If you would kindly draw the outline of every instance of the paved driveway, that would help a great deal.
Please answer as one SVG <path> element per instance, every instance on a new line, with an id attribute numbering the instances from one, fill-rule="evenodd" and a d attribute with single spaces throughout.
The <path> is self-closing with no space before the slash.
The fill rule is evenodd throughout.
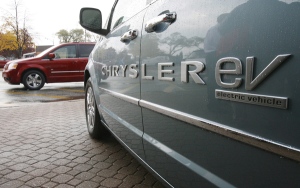
<path id="1" fill-rule="evenodd" d="M 9 107 L 0 107 L 0 187 L 8 188 L 19 187 L 62 187 L 66 188 L 71 187 L 136 187 L 164 187 L 144 168 L 112 137 L 100 141 L 91 139 L 87 133 L 84 112 L 84 99 L 78 100 L 26 105 Z"/>

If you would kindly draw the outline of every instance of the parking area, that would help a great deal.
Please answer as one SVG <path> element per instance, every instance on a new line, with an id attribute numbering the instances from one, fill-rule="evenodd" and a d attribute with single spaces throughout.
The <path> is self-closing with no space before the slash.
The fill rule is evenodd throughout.
<path id="1" fill-rule="evenodd" d="M 59 101 L 79 99 L 84 99 L 84 82 L 55 83 L 46 84 L 41 90 L 28 90 L 24 88 L 23 84 L 17 85 L 11 85 L 5 82 L 1 76 L 0 81 L 0 107 L 16 106 L 20 106 L 25 104 L 38 103 L 50 102 Z M 2 75 L 2 72 L 0 68 L 0 75 Z"/>
<path id="2" fill-rule="evenodd" d="M 61 187 L 65 188 L 72 187 L 135 187 L 162 187 L 164 186 L 131 156 L 114 138 L 110 137 L 103 140 L 92 140 L 87 133 L 84 112 L 84 99 L 76 100 L 44 103 L 32 104 L 17 106 L 5 106 L 0 108 L 0 188 L 29 187 Z"/>

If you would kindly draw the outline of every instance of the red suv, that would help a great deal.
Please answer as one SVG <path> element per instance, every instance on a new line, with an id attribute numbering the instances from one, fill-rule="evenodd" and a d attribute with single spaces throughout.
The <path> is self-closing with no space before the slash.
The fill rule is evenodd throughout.
<path id="1" fill-rule="evenodd" d="M 64 43 L 50 48 L 44 51 L 35 57 L 31 58 L 21 59 L 10 61 L 6 64 L 3 70 L 2 75 L 5 81 L 11 84 L 18 84 L 22 83 L 27 89 L 34 90 L 38 90 L 42 88 L 45 83 L 66 82 L 79 82 L 84 80 L 84 70 L 87 63 L 90 52 L 93 50 L 95 43 Z"/>

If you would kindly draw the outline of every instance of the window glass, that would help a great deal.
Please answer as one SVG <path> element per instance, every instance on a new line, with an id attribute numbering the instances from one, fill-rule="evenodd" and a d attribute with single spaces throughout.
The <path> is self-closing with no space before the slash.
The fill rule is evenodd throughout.
<path id="1" fill-rule="evenodd" d="M 112 29 L 116 27 L 122 23 L 126 21 L 133 16 L 145 8 L 151 1 L 152 0 L 129 0 L 131 1 L 125 0 L 119 0 L 116 6 L 113 17 L 112 22 Z"/>
<path id="2" fill-rule="evenodd" d="M 94 45 L 90 45 L 84 44 L 83 45 L 79 45 L 79 57 L 89 57 L 89 55 L 93 49 L 94 47 Z"/>
<path id="3" fill-rule="evenodd" d="M 75 45 L 72 45 L 68 46 L 64 46 L 60 48 L 59 48 L 53 52 L 55 55 L 55 59 L 66 58 L 75 58 L 76 56 L 76 49 Z"/>

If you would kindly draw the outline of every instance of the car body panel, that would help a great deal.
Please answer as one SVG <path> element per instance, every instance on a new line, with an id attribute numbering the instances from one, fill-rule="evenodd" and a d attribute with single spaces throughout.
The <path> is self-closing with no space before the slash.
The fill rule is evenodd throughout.
<path id="1" fill-rule="evenodd" d="M 99 45 L 96 46 L 93 57 L 94 66 L 97 77 L 97 81 L 96 90 L 99 90 L 99 101 L 101 101 L 99 107 L 103 120 L 116 135 L 137 154 L 142 158 L 144 154 L 142 140 L 142 135 L 143 131 L 141 109 L 140 107 L 131 103 L 137 103 L 140 96 L 140 81 L 138 77 L 127 79 L 136 72 L 139 70 L 139 61 L 140 43 L 141 37 L 139 36 L 128 43 L 120 41 L 122 35 L 132 29 L 141 28 L 142 26 L 142 22 L 134 17 L 120 27 L 117 27 L 101 41 Z M 137 100 L 129 103 L 120 99 L 115 93 L 118 93 L 118 95 L 127 96 L 129 101 L 131 97 Z M 142 11 L 135 16 L 138 18 L 146 12 Z M 130 68 L 131 63 L 138 66 Z M 120 79 L 121 76 L 125 79 Z"/>
<path id="2" fill-rule="evenodd" d="M 299 81 L 298 77 L 299 71 L 300 50 L 299 41 L 300 21 L 298 17 L 300 10 L 300 2 L 280 1 L 239 0 L 223 1 L 219 0 L 209 1 L 188 0 L 184 2 L 167 0 L 157 0 L 151 2 L 144 16 L 140 13 L 119 26 L 97 44 L 86 70 L 101 89 L 97 103 L 102 110 L 101 115 L 109 129 L 136 155 L 142 158 L 142 162 L 169 186 L 180 187 L 295 187 L 299 186 L 300 170 L 299 166 L 300 158 L 300 120 Z M 125 61 L 125 65 L 136 64 L 139 68 L 137 77 L 124 77 L 119 70 L 105 78 L 101 72 L 104 64 L 121 68 L 115 56 L 106 55 L 112 49 L 123 49 L 127 46 L 119 42 L 120 38 L 111 40 L 115 33 L 124 27 L 141 30 L 140 34 L 135 42 L 140 42 L 140 54 L 133 54 L 140 57 L 136 62 Z M 142 152 L 134 150 L 129 140 L 121 136 L 122 125 L 124 130 L 137 128 L 142 136 Z M 166 19 L 154 27 L 149 27 L 164 15 Z M 132 23 L 140 23 L 142 19 L 144 23 L 139 26 Z M 175 17 L 170 23 L 165 20 Z M 132 52 L 127 52 L 127 56 L 132 56 Z"/>
<path id="3" fill-rule="evenodd" d="M 231 1 L 221 2 L 224 6 L 219 9 L 212 9 L 218 5 L 217 1 L 206 2 L 203 6 L 194 6 L 200 5 L 199 1 L 187 1 L 181 6 L 173 2 L 167 1 L 158 1 L 151 5 L 144 19 L 146 23 L 166 10 L 177 13 L 176 21 L 161 32 L 148 34 L 144 32 L 141 50 L 141 58 L 142 64 L 146 64 L 148 75 L 154 76 L 154 80 L 141 80 L 141 99 L 154 105 L 160 105 L 160 108 L 153 108 L 158 111 L 162 108 L 168 108 L 190 116 L 194 116 L 206 123 L 208 127 L 211 123 L 217 129 L 219 125 L 239 132 L 243 132 L 280 143 L 285 140 L 289 147 L 292 143 L 291 133 L 284 135 L 287 119 L 291 119 L 290 112 L 279 109 L 258 106 L 215 99 L 215 89 L 224 89 L 217 85 L 215 78 L 215 72 L 216 62 L 223 57 L 237 57 L 244 63 L 247 57 L 257 55 L 261 66 L 255 66 L 258 73 L 279 54 L 286 54 L 291 51 L 287 49 L 273 53 L 270 48 L 267 58 L 258 48 L 255 52 L 245 53 L 248 44 L 242 44 L 237 51 L 229 52 L 212 56 L 210 51 L 210 56 L 213 60 L 209 59 L 201 52 L 197 58 L 182 60 L 195 50 L 201 48 L 207 50 L 204 44 L 213 46 L 215 41 L 205 41 L 209 31 L 215 26 L 211 25 L 217 21 L 210 22 L 206 20 L 217 20 L 222 13 L 233 12 L 243 6 L 250 9 L 257 10 L 259 5 L 263 4 L 271 9 L 273 8 L 270 4 L 259 2 L 254 3 L 239 1 Z M 170 182 L 174 182 L 175 185 L 192 187 L 198 184 L 202 185 L 201 179 L 196 177 L 203 175 L 203 168 L 205 173 L 214 173 L 206 180 L 218 186 L 217 181 L 213 181 L 209 178 L 220 178 L 226 182 L 232 182 L 233 185 L 242 186 L 245 181 L 243 178 L 235 179 L 236 174 L 242 174 L 246 173 L 255 174 L 256 169 L 248 166 L 249 160 L 256 158 L 256 163 L 262 167 L 270 165 L 276 161 L 277 166 L 273 168 L 262 168 L 258 170 L 273 177 L 282 178 L 275 183 L 283 185 L 290 183 L 288 177 L 283 178 L 281 174 L 274 172 L 280 165 L 284 166 L 280 161 L 269 156 L 268 164 L 264 161 L 266 156 L 242 144 L 214 135 L 185 123 L 180 120 L 156 113 L 149 109 L 143 109 L 143 122 L 145 135 L 168 147 L 167 152 L 149 142 L 144 142 L 147 162 L 165 178 L 171 172 L 174 176 L 170 179 L 166 178 Z M 292 90 L 283 92 L 284 91 L 271 85 L 279 84 L 277 79 L 286 77 L 286 73 L 294 69 L 292 62 L 288 62 L 265 81 L 264 86 L 259 87 L 253 92 L 245 91 L 242 86 L 234 91 L 254 94 L 258 93 L 283 96 L 293 92 Z M 195 61 L 204 63 L 205 68 L 199 75 L 204 83 L 199 85 L 189 76 L 189 82 L 182 82 L 182 61 L 189 62 Z M 147 49 L 165 50 L 167 62 L 173 62 L 174 66 L 165 66 L 165 70 L 174 70 L 173 74 L 164 74 L 164 77 L 173 77 L 174 81 L 159 80 L 158 69 L 158 64 L 164 61 L 150 61 L 156 58 L 156 54 L 151 55 Z M 253 176 L 253 182 L 259 182 L 262 186 L 265 177 L 259 176 Z M 299 122 L 288 126 L 292 131 L 299 130 Z M 259 23 L 255 22 L 247 25 L 252 29 L 260 27 Z M 289 174 L 298 173 L 297 167 L 290 168 Z M 186 160 L 182 160 L 182 156 L 189 159 L 190 167 L 185 167 Z M 280 125 L 276 126 L 276 130 L 269 131 L 274 125 L 276 120 Z M 284 118 L 278 119 L 273 117 L 285 113 Z M 233 148 L 241 148 L 237 151 L 244 151 L 242 156 Z M 300 144 L 296 133 L 293 140 Z M 294 121 L 299 121 L 298 116 L 293 116 Z M 168 155 L 168 150 L 178 155 Z M 158 43 L 153 43 L 153 38 L 157 38 Z M 236 30 L 242 30 L 238 24 Z M 191 66 L 189 70 L 193 70 L 195 66 Z M 229 168 L 233 174 L 227 173 Z M 233 77 L 227 82 L 233 82 Z M 255 39 L 254 43 L 262 39 Z M 233 161 L 240 161 L 236 165 Z M 160 163 L 157 162 L 159 154 Z M 266 182 L 266 187 L 271 182 Z M 183 177 L 182 174 L 190 174 Z M 231 19 L 239 19 L 235 17 Z"/>
<path id="4" fill-rule="evenodd" d="M 66 82 L 70 80 L 78 81 L 82 81 L 83 77 L 83 73 L 82 72 L 78 72 L 80 71 L 77 64 L 78 58 L 69 58 L 67 59 L 55 59 L 48 61 L 50 60 L 45 60 L 45 67 L 47 67 L 47 71 L 49 72 L 48 82 Z"/>

